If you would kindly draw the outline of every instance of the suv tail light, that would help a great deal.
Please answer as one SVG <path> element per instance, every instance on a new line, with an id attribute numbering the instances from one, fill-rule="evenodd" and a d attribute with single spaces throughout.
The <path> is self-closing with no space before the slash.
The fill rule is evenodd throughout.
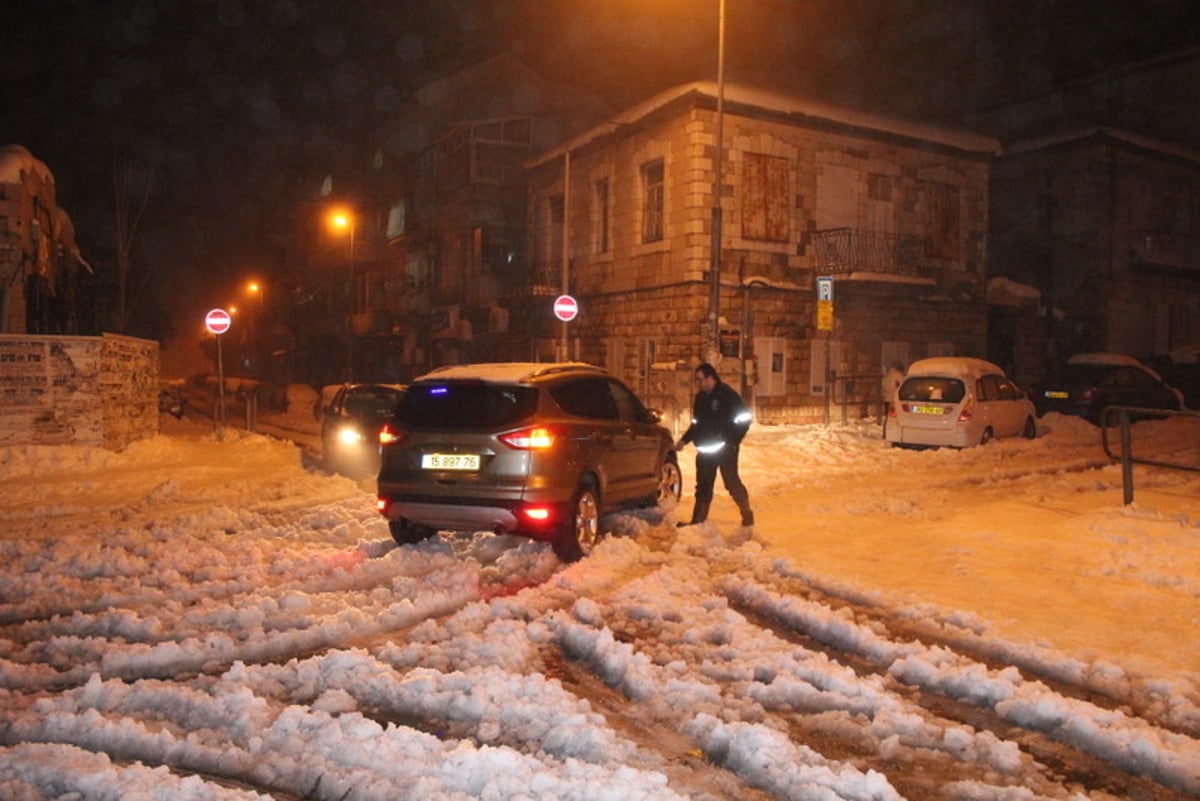
<path id="1" fill-rule="evenodd" d="M 556 440 L 556 434 L 553 430 L 543 427 L 533 427 L 506 433 L 498 437 L 502 442 L 512 448 L 519 450 L 542 450 L 552 448 Z"/>
<path id="2" fill-rule="evenodd" d="M 381 446 L 391 445 L 400 442 L 404 436 L 403 431 L 392 426 L 391 423 L 387 423 L 382 428 L 379 435 L 379 441 Z"/>
<path id="3" fill-rule="evenodd" d="M 967 422 L 971 420 L 973 415 L 973 401 L 968 400 L 963 407 L 958 418 L 958 422 Z"/>

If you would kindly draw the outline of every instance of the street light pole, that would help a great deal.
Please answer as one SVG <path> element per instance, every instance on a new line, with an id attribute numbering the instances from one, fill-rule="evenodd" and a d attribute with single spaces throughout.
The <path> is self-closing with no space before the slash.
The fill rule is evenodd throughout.
<path id="1" fill-rule="evenodd" d="M 350 217 L 349 226 L 349 246 L 350 280 L 349 306 L 347 317 L 347 383 L 354 383 L 354 366 L 353 362 L 354 346 L 354 330 L 353 319 L 355 300 L 355 237 L 356 221 Z"/>
<path id="2" fill-rule="evenodd" d="M 353 383 L 353 344 L 354 336 L 353 323 L 354 299 L 356 219 L 352 213 L 343 211 L 336 211 L 329 219 L 334 227 L 347 230 L 349 239 L 349 260 L 350 282 L 349 303 L 346 318 L 347 361 L 346 368 L 346 383 Z"/>
<path id="3" fill-rule="evenodd" d="M 716 132 L 714 152 L 715 156 L 712 208 L 710 259 L 710 286 L 708 310 L 707 343 L 707 360 L 711 363 L 717 363 L 720 353 L 719 306 L 722 230 L 721 185 L 722 181 L 725 53 L 725 0 L 719 0 L 718 19 L 718 52 Z"/>

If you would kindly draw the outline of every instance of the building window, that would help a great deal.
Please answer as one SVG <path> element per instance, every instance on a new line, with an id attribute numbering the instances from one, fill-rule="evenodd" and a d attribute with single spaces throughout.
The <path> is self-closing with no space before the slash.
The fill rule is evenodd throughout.
<path id="1" fill-rule="evenodd" d="M 542 223 L 539 227 L 543 237 L 539 251 L 542 259 L 543 283 L 551 283 L 550 276 L 555 275 L 563 259 L 563 230 L 565 214 L 564 197 L 561 193 L 547 196 Z"/>
<path id="2" fill-rule="evenodd" d="M 595 220 L 595 253 L 604 254 L 609 252 L 610 246 L 609 232 L 610 228 L 610 201 L 609 182 L 607 178 L 601 178 L 594 183 Z"/>
<path id="3" fill-rule="evenodd" d="M 921 187 L 924 198 L 925 214 L 925 227 L 929 255 L 936 258 L 957 259 L 961 257 L 960 238 L 960 213 L 959 190 L 955 186 L 931 182 L 923 182 Z"/>
<path id="4" fill-rule="evenodd" d="M 643 193 L 642 241 L 647 243 L 663 241 L 664 237 L 664 203 L 665 199 L 664 174 L 664 163 L 662 159 L 644 163 L 641 169 Z"/>
<path id="5" fill-rule="evenodd" d="M 871 173 L 868 177 L 868 198 L 873 201 L 892 202 L 892 180 L 891 176 Z"/>
<path id="6" fill-rule="evenodd" d="M 405 204 L 403 200 L 399 200 L 389 209 L 386 234 L 389 239 L 395 239 L 405 235 Z"/>
<path id="7" fill-rule="evenodd" d="M 789 166 L 788 159 L 753 153 L 746 153 L 744 161 L 744 170 L 742 216 L 742 236 L 747 239 L 783 242 L 788 241 L 790 236 Z"/>

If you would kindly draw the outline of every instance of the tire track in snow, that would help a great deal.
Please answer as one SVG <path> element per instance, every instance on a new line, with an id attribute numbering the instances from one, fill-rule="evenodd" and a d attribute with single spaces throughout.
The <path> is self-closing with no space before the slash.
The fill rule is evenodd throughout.
<path id="1" fill-rule="evenodd" d="M 854 667 L 908 687 L 916 703 L 942 717 L 994 733 L 999 738 L 1019 744 L 1040 762 L 1053 765 L 1056 773 L 1089 788 L 1104 789 L 1132 797 L 1147 793 L 1155 799 L 1186 799 L 1200 787 L 1191 762 L 1200 751 L 1200 744 L 1192 735 L 1163 726 L 1157 720 L 1128 713 L 1110 697 L 1068 682 L 1054 681 L 1064 693 L 1049 686 L 1039 677 L 1028 679 L 1015 672 L 1010 662 L 980 661 L 954 637 L 931 636 L 928 629 L 904 620 L 900 625 L 860 606 L 839 605 L 837 610 L 818 601 L 769 596 L 778 590 L 749 585 L 725 586 L 733 606 L 781 636 L 806 646 L 815 641 L 821 652 Z M 1095 731 L 1082 733 L 1057 727 L 1054 713 L 1039 711 L 1068 705 L 1096 722 Z M 1160 764 L 1138 759 L 1136 738 L 1145 737 L 1175 746 L 1176 760 Z"/>

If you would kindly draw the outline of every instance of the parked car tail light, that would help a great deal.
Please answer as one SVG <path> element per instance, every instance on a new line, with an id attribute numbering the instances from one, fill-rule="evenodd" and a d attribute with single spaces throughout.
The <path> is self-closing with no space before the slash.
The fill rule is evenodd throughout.
<path id="1" fill-rule="evenodd" d="M 557 438 L 555 432 L 548 428 L 540 427 L 534 427 L 511 432 L 502 435 L 498 438 L 510 447 L 519 450 L 542 450 L 552 448 Z"/>
<path id="2" fill-rule="evenodd" d="M 391 445 L 399 442 L 403 439 L 404 433 L 399 429 L 395 428 L 389 423 L 384 425 L 380 432 L 379 441 L 381 445 Z"/>
<path id="3" fill-rule="evenodd" d="M 544 523 L 548 521 L 552 518 L 552 510 L 546 506 L 526 506 L 521 509 L 522 515 L 535 523 Z"/>
<path id="4" fill-rule="evenodd" d="M 1098 399 L 1098 390 L 1094 387 L 1089 387 L 1080 392 L 1080 403 L 1084 404 L 1088 404 L 1092 403 Z"/>
<path id="5" fill-rule="evenodd" d="M 889 402 L 887 405 L 887 416 L 891 418 L 897 417 L 897 413 L 896 404 Z"/>
<path id="6" fill-rule="evenodd" d="M 973 413 L 973 404 L 969 400 L 963 407 L 958 418 L 958 422 L 968 422 L 972 419 Z"/>
<path id="7" fill-rule="evenodd" d="M 386 516 L 391 505 L 390 499 L 383 497 L 377 497 L 376 504 L 377 511 Z"/>

